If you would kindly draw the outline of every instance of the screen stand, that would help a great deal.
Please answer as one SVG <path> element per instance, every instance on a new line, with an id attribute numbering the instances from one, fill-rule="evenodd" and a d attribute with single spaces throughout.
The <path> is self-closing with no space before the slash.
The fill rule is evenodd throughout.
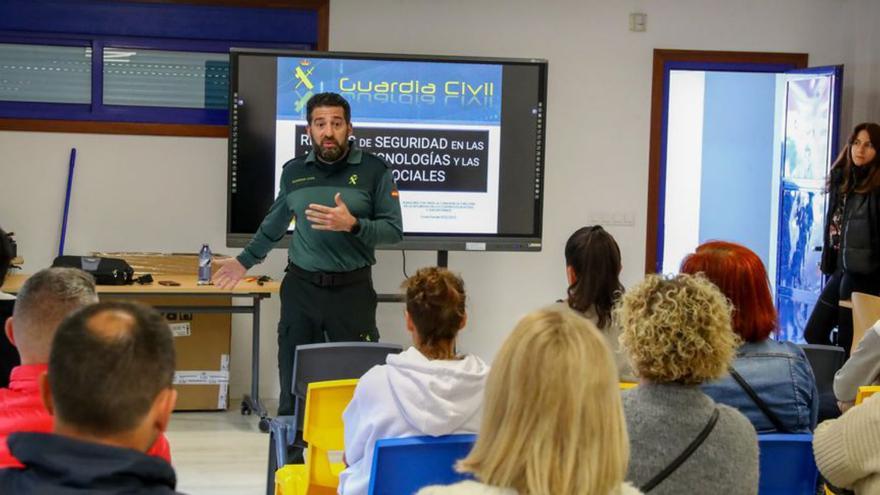
<path id="1" fill-rule="evenodd" d="M 381 303 L 398 303 L 405 302 L 405 298 L 403 294 L 377 294 L 377 301 Z M 437 267 L 446 268 L 448 267 L 448 250 L 439 250 L 437 253 Z"/>
<path id="2" fill-rule="evenodd" d="M 437 266 L 443 268 L 448 268 L 448 250 L 439 250 L 437 253 Z"/>

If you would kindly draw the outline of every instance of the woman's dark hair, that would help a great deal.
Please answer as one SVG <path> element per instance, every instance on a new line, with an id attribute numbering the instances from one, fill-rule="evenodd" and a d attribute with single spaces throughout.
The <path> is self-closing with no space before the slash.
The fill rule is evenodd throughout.
<path id="1" fill-rule="evenodd" d="M 12 253 L 12 244 L 7 233 L 0 228 L 0 285 L 2 285 L 9 270 L 13 258 Z"/>
<path id="2" fill-rule="evenodd" d="M 461 328 L 466 315 L 465 308 L 466 298 L 463 279 L 444 268 L 428 267 L 419 270 L 402 284 L 406 291 L 406 308 L 416 328 L 421 345 L 428 349 L 435 348 L 439 343 L 453 340 Z"/>
<path id="3" fill-rule="evenodd" d="M 568 304 L 570 308 L 583 313 L 592 307 L 598 316 L 597 324 L 601 329 L 611 321 L 611 309 L 625 289 L 618 278 L 622 267 L 620 251 L 615 239 L 599 225 L 580 228 L 569 237 L 565 247 L 565 259 L 566 265 L 573 268 L 576 280 L 568 288 Z"/>
<path id="4" fill-rule="evenodd" d="M 854 164 L 852 160 L 851 147 L 859 132 L 863 130 L 868 133 L 871 143 L 875 148 L 880 146 L 880 125 L 866 122 L 858 124 L 853 130 L 846 144 L 835 161 L 828 176 L 826 187 L 829 192 L 836 187 L 842 193 L 850 192 L 865 193 L 880 188 L 880 154 L 875 155 L 872 161 L 862 166 L 867 170 L 867 174 L 857 184 L 852 184 Z"/>

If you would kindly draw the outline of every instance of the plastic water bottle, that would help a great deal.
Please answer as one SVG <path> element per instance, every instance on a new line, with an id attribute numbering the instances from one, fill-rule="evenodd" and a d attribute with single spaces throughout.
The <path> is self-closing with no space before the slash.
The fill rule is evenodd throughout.
<path id="1" fill-rule="evenodd" d="M 199 252 L 198 281 L 198 285 L 208 285 L 211 283 L 212 271 L 212 253 L 207 243 L 203 244 Z"/>

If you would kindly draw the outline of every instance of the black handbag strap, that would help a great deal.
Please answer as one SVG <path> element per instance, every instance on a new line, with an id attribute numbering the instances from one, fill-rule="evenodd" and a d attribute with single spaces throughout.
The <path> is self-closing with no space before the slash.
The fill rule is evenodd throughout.
<path id="1" fill-rule="evenodd" d="M 738 372 L 731 366 L 729 370 L 729 373 L 740 386 L 750 397 L 753 401 L 773 425 L 776 430 L 780 433 L 790 433 L 790 430 L 784 426 L 784 425 L 778 417 L 757 394 L 754 390 Z"/>
<path id="2" fill-rule="evenodd" d="M 697 437 L 686 447 L 684 451 L 680 454 L 665 468 L 646 483 L 639 488 L 644 493 L 648 493 L 663 481 L 681 466 L 705 440 L 714 428 L 720 415 L 718 407 L 715 407 L 709 420 Z"/>

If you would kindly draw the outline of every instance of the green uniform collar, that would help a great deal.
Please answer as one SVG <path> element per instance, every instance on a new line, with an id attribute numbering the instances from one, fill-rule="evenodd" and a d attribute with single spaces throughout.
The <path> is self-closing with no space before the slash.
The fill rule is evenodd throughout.
<path id="1" fill-rule="evenodd" d="M 352 142 L 347 156 L 346 163 L 354 165 L 360 164 L 362 161 L 363 153 L 360 149 L 355 147 L 353 142 Z M 305 159 L 306 163 L 319 163 L 313 148 L 309 153 Z M 320 162 L 321 164 L 332 165 L 334 164 L 327 164 L 324 162 Z"/>

